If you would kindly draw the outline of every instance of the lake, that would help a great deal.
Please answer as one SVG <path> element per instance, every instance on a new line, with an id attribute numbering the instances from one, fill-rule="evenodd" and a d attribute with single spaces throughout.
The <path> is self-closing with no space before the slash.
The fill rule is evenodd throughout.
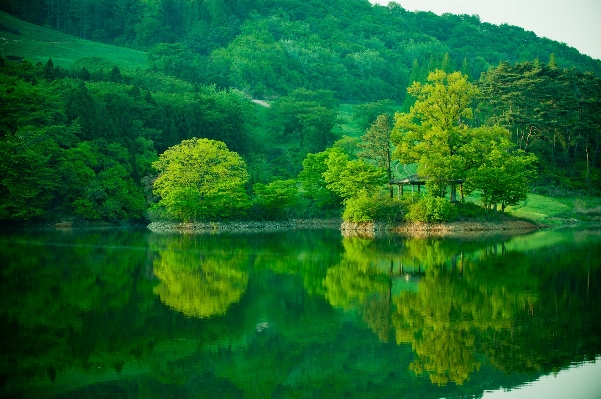
<path id="1" fill-rule="evenodd" d="M 338 230 L 298 230 L 272 233 L 158 234 L 142 229 L 0 231 L 0 396 L 19 398 L 388 398 L 521 397 L 542 397 L 601 398 L 600 372 L 601 348 L 601 229 L 545 229 L 521 235 L 483 233 L 443 238 L 389 235 L 373 238 L 343 237 Z"/>

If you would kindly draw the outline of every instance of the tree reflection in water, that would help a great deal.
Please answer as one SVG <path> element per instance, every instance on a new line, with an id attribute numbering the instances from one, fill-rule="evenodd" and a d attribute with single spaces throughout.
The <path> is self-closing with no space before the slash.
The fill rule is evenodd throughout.
<path id="1" fill-rule="evenodd" d="M 220 315 L 224 315 L 230 306 L 238 302 L 246 290 L 248 283 L 248 273 L 243 269 L 248 261 L 248 257 L 235 250 L 231 251 L 220 250 L 207 253 L 193 250 L 182 250 L 182 241 L 173 241 L 167 248 L 159 252 L 159 256 L 154 260 L 154 273 L 162 283 L 154 287 L 154 291 L 167 306 L 190 317 L 207 318 Z"/>
<path id="2" fill-rule="evenodd" d="M 531 372 L 549 371 L 566 364 L 576 347 L 588 346 L 586 359 L 594 359 L 593 341 L 598 340 L 599 318 L 590 315 L 599 315 L 599 281 L 601 252 L 593 242 L 579 251 L 584 242 L 573 244 L 568 256 L 547 245 L 554 233 L 541 233 L 538 241 L 530 241 L 531 251 L 516 250 L 522 240 L 453 240 L 437 238 L 407 239 L 391 243 L 389 239 L 377 240 L 348 237 L 344 239 L 345 252 L 342 261 L 328 271 L 324 284 L 327 288 L 326 297 L 331 304 L 346 310 L 355 309 L 362 314 L 363 321 L 370 327 L 382 342 L 387 342 L 391 332 L 399 344 L 411 344 L 415 356 L 409 367 L 417 374 L 427 374 L 434 385 L 444 385 L 450 382 L 461 385 L 480 367 L 485 356 L 498 367 L 506 371 Z M 412 289 L 404 280 L 415 281 Z M 554 349 L 553 354 L 549 352 L 550 343 Z"/>
<path id="3" fill-rule="evenodd" d="M 318 397 L 326 392 L 333 397 L 479 397 L 484 389 L 515 386 L 582 361 L 592 360 L 601 353 L 601 237 L 598 230 L 547 231 L 521 237 L 417 238 L 389 236 L 372 239 L 341 238 L 339 231 L 228 235 L 158 235 L 145 232 L 118 231 L 0 235 L 0 319 L 5 327 L 0 330 L 0 396 L 51 397 L 121 396 L 134 397 L 162 392 L 166 397 Z"/>

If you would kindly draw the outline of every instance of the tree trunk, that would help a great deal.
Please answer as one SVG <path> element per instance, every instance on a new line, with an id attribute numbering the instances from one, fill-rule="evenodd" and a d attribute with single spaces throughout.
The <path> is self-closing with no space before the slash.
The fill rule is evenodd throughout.
<path id="1" fill-rule="evenodd" d="M 586 172 L 585 181 L 585 185 L 590 191 L 590 169 L 589 150 L 588 144 L 587 142 L 586 149 Z"/>

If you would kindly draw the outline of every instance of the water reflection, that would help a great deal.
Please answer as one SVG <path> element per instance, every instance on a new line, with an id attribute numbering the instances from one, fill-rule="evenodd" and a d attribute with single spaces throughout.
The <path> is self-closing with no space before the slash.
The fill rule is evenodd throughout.
<path id="1" fill-rule="evenodd" d="M 152 289 L 167 306 L 188 316 L 204 318 L 225 314 L 228 308 L 239 301 L 246 290 L 248 282 L 248 273 L 245 269 L 248 263 L 249 253 L 242 248 L 236 247 L 229 249 L 217 248 L 207 251 L 189 241 L 196 241 L 194 236 L 183 236 L 181 240 L 173 241 L 164 249 L 160 250 L 154 262 L 154 273 L 162 283 Z"/>
<path id="2" fill-rule="evenodd" d="M 569 365 L 575 356 L 582 360 L 593 359 L 599 348 L 600 314 L 600 268 L 601 250 L 598 232 L 561 232 L 550 231 L 506 241 L 488 240 L 407 239 L 395 247 L 401 249 L 397 252 L 388 250 L 387 243 L 353 237 L 344 239 L 345 255 L 342 262 L 329 270 L 325 282 L 329 302 L 344 309 L 355 308 L 382 342 L 387 342 L 389 328 L 393 330 L 397 344 L 410 344 L 415 356 L 409 367 L 414 373 L 428 375 L 433 384 L 444 385 L 450 382 L 462 384 L 481 367 L 483 356 L 489 363 L 506 372 L 550 372 Z M 400 277 L 415 281 L 416 289 L 393 290 Z"/>
<path id="3" fill-rule="evenodd" d="M 513 387 L 585 360 L 592 360 L 601 353 L 601 233 L 597 230 L 546 231 L 520 237 L 481 236 L 450 239 L 391 236 L 370 239 L 343 237 L 336 230 L 236 235 L 157 235 L 142 231 L 0 233 L 0 352 L 0 396 L 51 397 L 152 396 L 158 392 L 167 397 L 227 396 L 232 397 L 424 397 L 428 398 L 478 396 L 486 389 Z"/>

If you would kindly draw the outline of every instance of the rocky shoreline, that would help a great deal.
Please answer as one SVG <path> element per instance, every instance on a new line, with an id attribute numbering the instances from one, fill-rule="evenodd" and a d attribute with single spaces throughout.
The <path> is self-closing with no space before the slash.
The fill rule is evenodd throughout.
<path id="1" fill-rule="evenodd" d="M 407 232 L 455 232 L 478 231 L 515 230 L 531 230 L 541 228 L 538 225 L 528 222 L 520 220 L 505 220 L 503 221 L 458 221 L 446 223 L 403 223 L 395 225 L 380 223 L 342 223 L 341 228 L 342 231 L 384 231 Z"/>
<path id="2" fill-rule="evenodd" d="M 445 223 L 407 223 L 395 224 L 373 223 L 343 223 L 341 226 L 341 231 L 344 236 L 354 236 L 371 237 L 392 232 L 395 233 L 413 236 L 444 236 L 448 235 L 457 236 L 469 236 L 487 234 L 523 234 L 541 228 L 541 226 L 521 220 L 507 219 L 496 221 L 470 221 L 468 220 Z"/>
<path id="3" fill-rule="evenodd" d="M 180 223 L 176 222 L 152 222 L 146 227 L 153 232 L 179 232 L 183 233 L 190 232 L 259 232 L 280 231 L 298 229 L 339 229 L 342 222 L 340 219 L 293 219 L 295 220 L 277 221 L 235 221 L 213 222 Z"/>
<path id="4" fill-rule="evenodd" d="M 355 223 L 343 222 L 338 219 L 297 219 L 284 221 L 240 221 L 187 223 L 169 222 L 154 222 L 148 225 L 148 229 L 154 232 L 178 232 L 182 233 L 199 232 L 209 233 L 226 232 L 242 232 L 277 231 L 299 229 L 339 229 L 345 234 L 357 233 L 368 234 L 391 232 L 406 233 L 431 233 L 444 234 L 460 232 L 507 231 L 526 231 L 540 228 L 540 226 L 525 221 L 511 219 L 496 221 L 458 221 L 447 223 L 432 224 L 422 223 L 405 223 L 397 224 L 375 223 Z"/>

